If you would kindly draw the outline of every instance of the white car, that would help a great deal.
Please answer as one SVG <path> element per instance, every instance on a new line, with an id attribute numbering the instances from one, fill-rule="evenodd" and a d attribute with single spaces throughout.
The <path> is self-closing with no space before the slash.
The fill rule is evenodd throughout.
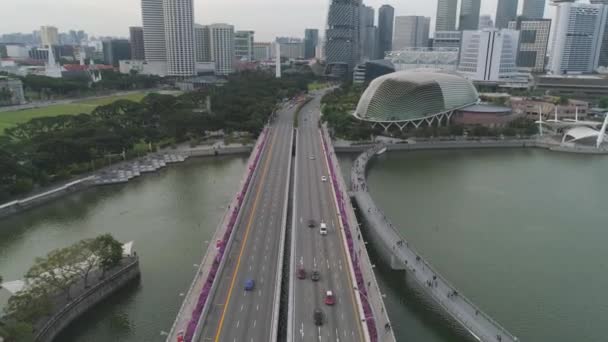
<path id="1" fill-rule="evenodd" d="M 327 235 L 328 232 L 326 223 L 322 222 L 320 224 L 320 234 L 323 235 Z"/>
<path id="2" fill-rule="evenodd" d="M 313 155 L 312 155 L 308 158 L 311 160 L 315 160 L 315 156 Z"/>
<path id="3" fill-rule="evenodd" d="M 322 176 L 321 178 L 322 182 L 327 182 L 327 177 L 326 176 Z"/>

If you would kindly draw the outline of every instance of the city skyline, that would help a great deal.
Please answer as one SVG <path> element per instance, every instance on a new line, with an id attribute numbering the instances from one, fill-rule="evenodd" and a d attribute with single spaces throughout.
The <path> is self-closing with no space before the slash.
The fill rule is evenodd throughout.
<path id="1" fill-rule="evenodd" d="M 57 0 L 51 4 L 40 0 L 24 0 L 2 9 L 6 17 L 0 24 L 0 34 L 19 32 L 31 32 L 45 25 L 56 26 L 61 33 L 73 29 L 81 29 L 86 31 L 92 36 L 106 36 L 129 37 L 129 26 L 141 26 L 141 0 L 131 0 L 127 3 L 117 0 L 107 0 L 102 5 L 81 3 L 67 5 L 67 0 Z M 308 2 L 265 0 L 246 1 L 242 0 L 228 0 L 217 2 L 194 0 L 194 17 L 196 23 L 207 25 L 214 23 L 228 23 L 240 30 L 255 30 L 257 41 L 271 41 L 278 36 L 288 36 L 303 37 L 305 28 L 317 28 L 324 34 L 329 0 L 313 0 Z M 437 1 L 407 4 L 396 0 L 365 0 L 365 5 L 373 7 L 377 11 L 381 5 L 386 4 L 395 7 L 395 16 L 414 15 L 432 17 L 431 31 L 434 32 Z M 495 15 L 497 0 L 483 0 L 481 6 L 481 14 Z M 260 21 L 260 17 L 268 16 L 268 12 L 273 14 L 272 20 Z M 546 16 L 550 18 L 554 10 L 547 7 Z M 519 12 L 521 12 L 522 2 L 520 1 Z M 25 21 L 23 13 L 28 13 Z M 66 5 L 60 6 L 65 1 Z M 106 20 L 111 17 L 111 21 Z"/>

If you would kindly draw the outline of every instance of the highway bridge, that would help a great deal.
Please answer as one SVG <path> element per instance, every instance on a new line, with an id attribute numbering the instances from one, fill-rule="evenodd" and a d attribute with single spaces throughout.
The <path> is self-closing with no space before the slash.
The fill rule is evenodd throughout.
<path id="1" fill-rule="evenodd" d="M 216 234 L 217 244 L 209 246 L 166 341 L 228 341 L 232 342 L 319 341 L 395 341 L 367 253 L 358 247 L 358 257 L 354 257 L 353 243 L 348 241 L 352 234 L 346 221 L 356 220 L 353 215 L 346 217 L 338 208 L 336 174 L 331 157 L 336 157 L 328 151 L 319 127 L 320 102 L 323 92 L 318 92 L 304 103 L 302 99 L 283 104 L 259 139 L 249 160 L 247 172 L 241 183 L 242 190 L 237 194 Z M 322 310 L 323 325 L 314 324 L 313 311 Z M 328 305 L 324 302 L 327 291 L 332 291 L 336 301 L 334 305 Z M 320 234 L 321 223 L 327 226 L 327 235 Z M 294 127 L 294 114 L 300 112 L 297 128 Z M 304 277 L 295 277 L 300 268 L 304 270 Z M 311 276 L 314 269 L 319 277 L 314 281 Z M 374 288 L 366 289 L 365 282 Z"/>

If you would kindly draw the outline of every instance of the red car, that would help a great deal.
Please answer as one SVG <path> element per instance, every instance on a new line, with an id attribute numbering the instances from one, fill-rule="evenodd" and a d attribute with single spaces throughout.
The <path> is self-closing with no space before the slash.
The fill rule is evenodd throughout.
<path id="1" fill-rule="evenodd" d="M 326 295 L 324 301 L 325 304 L 330 306 L 335 304 L 336 300 L 334 295 L 333 292 L 328 290 L 326 293 Z"/>
<path id="2" fill-rule="evenodd" d="M 304 268 L 303 267 L 299 267 L 297 271 L 297 275 L 298 279 L 305 279 L 306 277 L 306 272 Z"/>

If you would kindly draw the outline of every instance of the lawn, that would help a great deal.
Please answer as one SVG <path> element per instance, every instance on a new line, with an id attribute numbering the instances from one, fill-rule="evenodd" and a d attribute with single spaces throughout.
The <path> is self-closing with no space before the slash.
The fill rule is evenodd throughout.
<path id="1" fill-rule="evenodd" d="M 126 99 L 134 101 L 140 101 L 146 94 L 145 92 L 114 96 L 94 99 L 79 101 L 69 104 L 52 105 L 47 107 L 30 109 L 17 111 L 0 112 L 0 135 L 4 134 L 4 129 L 9 128 L 19 123 L 26 122 L 34 118 L 50 116 L 67 115 L 74 115 L 82 113 L 90 113 L 98 106 L 108 104 L 120 99 Z"/>
<path id="2" fill-rule="evenodd" d="M 313 82 L 308 85 L 308 90 L 311 91 L 320 90 L 328 87 L 331 85 L 328 83 Z"/>

